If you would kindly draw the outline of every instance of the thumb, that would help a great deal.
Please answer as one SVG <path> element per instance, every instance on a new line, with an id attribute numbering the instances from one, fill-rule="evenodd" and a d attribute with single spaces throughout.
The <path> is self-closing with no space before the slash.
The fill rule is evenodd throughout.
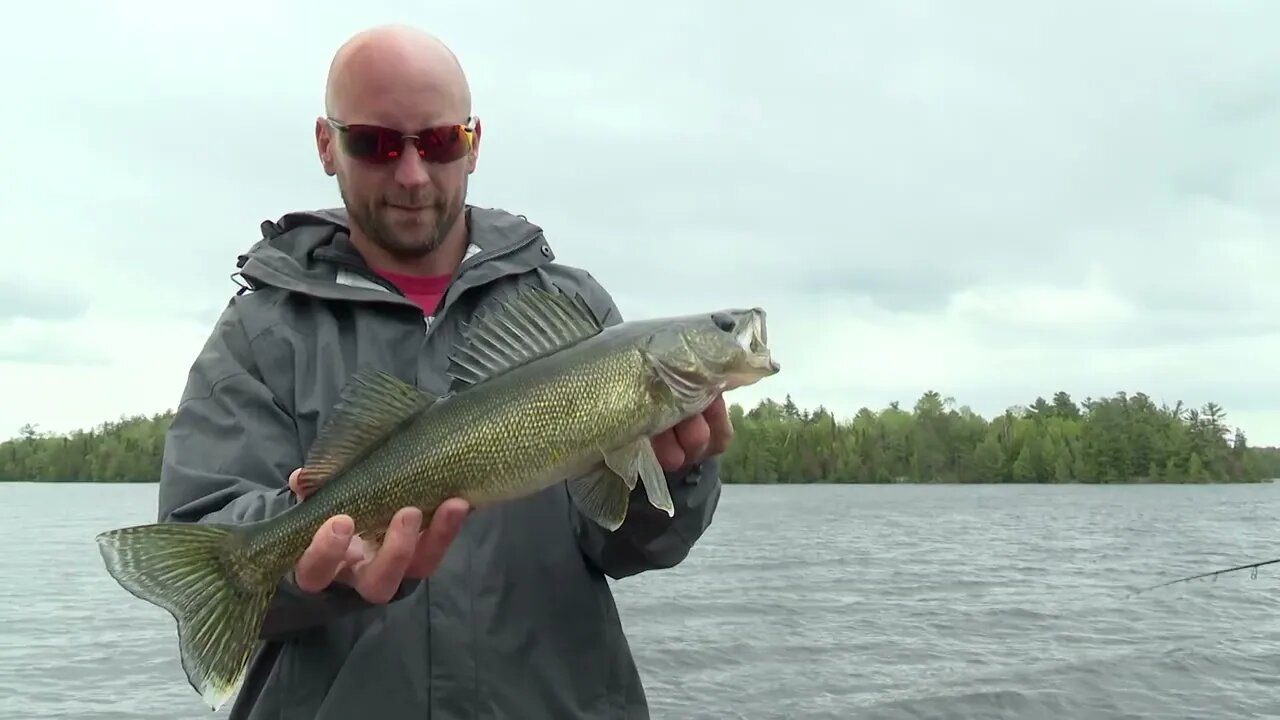
<path id="1" fill-rule="evenodd" d="M 288 485 L 292 493 L 299 499 L 304 499 L 305 493 L 301 485 L 301 474 L 302 468 L 295 468 L 290 474 L 288 480 Z"/>

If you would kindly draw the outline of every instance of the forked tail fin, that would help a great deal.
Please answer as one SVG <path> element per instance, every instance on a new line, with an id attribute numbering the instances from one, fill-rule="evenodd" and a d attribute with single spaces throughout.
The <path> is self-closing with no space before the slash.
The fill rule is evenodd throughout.
<path id="1" fill-rule="evenodd" d="M 233 527 L 208 524 L 163 523 L 131 527 L 105 532 L 96 537 L 107 570 L 118 583 L 134 595 L 167 610 L 177 622 L 181 663 L 190 683 L 214 711 L 237 691 L 257 640 L 259 628 L 275 590 L 274 584 L 260 588 L 244 588 L 231 573 L 228 552 L 234 542 Z"/>

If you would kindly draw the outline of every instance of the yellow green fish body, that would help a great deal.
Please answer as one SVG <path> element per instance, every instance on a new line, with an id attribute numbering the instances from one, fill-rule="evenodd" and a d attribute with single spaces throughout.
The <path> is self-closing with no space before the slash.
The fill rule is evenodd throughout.
<path id="1" fill-rule="evenodd" d="M 524 496 L 563 482 L 582 513 L 611 531 L 622 524 L 634 485 L 644 484 L 650 504 L 674 513 L 663 473 L 648 438 L 703 409 L 719 394 L 779 372 L 767 346 L 764 312 L 756 308 L 601 326 L 581 301 L 543 290 L 523 290 L 468 328 L 450 367 L 458 389 L 438 400 L 393 377 L 370 369 L 356 373 L 310 451 L 300 477 L 308 498 L 279 516 L 251 525 L 157 524 L 109 531 L 97 537 L 107 570 L 131 593 L 169 610 L 178 621 L 182 664 L 193 687 L 216 709 L 236 690 L 255 644 L 262 618 L 276 587 L 327 519 L 339 513 L 352 516 L 358 533 L 375 537 L 402 506 L 418 506 L 427 518 L 443 500 L 457 496 L 479 506 Z"/>

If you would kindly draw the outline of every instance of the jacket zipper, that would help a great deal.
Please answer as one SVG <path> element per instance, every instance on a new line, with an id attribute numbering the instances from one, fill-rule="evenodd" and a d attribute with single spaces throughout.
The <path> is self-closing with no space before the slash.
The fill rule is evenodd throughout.
<path id="1" fill-rule="evenodd" d="M 504 258 L 526 248 L 543 236 L 541 232 L 533 234 L 519 242 L 495 252 L 487 254 L 483 251 L 461 261 L 443 296 L 438 309 L 432 316 L 423 316 L 425 327 L 422 341 L 424 346 L 434 329 L 440 325 L 440 320 L 452 305 L 449 295 L 458 296 L 464 289 L 458 289 L 459 283 L 467 272 L 483 263 Z M 432 665 L 432 654 L 434 650 L 431 645 L 432 625 L 430 618 L 430 610 L 432 602 L 430 583 L 423 582 L 427 608 L 428 668 Z M 428 684 L 427 719 L 434 715 L 434 689 L 428 676 Z"/>
<path id="2" fill-rule="evenodd" d="M 441 301 L 438 311 L 430 318 L 424 316 L 425 329 L 423 337 L 429 337 L 433 329 L 439 325 L 442 317 L 452 305 L 451 295 L 455 296 L 463 291 L 458 289 L 458 285 L 467 272 L 481 264 L 501 259 L 525 249 L 544 236 L 539 232 L 530 235 L 519 242 L 496 251 L 489 253 L 481 252 L 463 260 L 450 283 Z"/>

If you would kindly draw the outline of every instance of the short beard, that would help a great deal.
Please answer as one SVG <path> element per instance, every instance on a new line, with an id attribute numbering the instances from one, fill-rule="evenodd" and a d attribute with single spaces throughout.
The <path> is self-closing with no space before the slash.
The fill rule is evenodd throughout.
<path id="1" fill-rule="evenodd" d="M 423 235 L 410 238 L 403 237 L 378 211 L 383 207 L 378 201 L 372 200 L 365 204 L 353 202 L 340 178 L 338 184 L 341 197 L 347 210 L 351 224 L 359 229 L 370 242 L 398 261 L 415 261 L 427 256 L 439 249 L 444 243 L 445 239 L 463 211 L 465 203 L 461 201 L 451 206 L 444 204 L 445 200 L 441 199 L 431 203 L 437 219 L 433 226 L 426 228 Z"/>

